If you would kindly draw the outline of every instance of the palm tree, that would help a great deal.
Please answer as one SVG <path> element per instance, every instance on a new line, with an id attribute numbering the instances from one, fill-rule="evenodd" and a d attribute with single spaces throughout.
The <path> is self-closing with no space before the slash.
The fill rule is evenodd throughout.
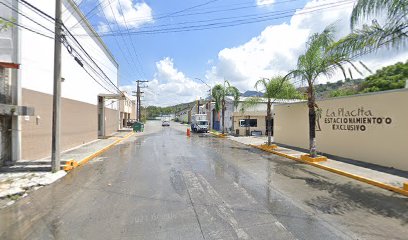
<path id="1" fill-rule="evenodd" d="M 259 80 L 255 83 L 255 88 L 259 91 L 263 91 L 263 97 L 267 99 L 267 119 L 268 141 L 268 146 L 272 145 L 271 144 L 271 136 L 272 128 L 271 124 L 272 116 L 272 104 L 278 99 L 290 99 L 301 98 L 301 95 L 292 84 L 287 81 L 283 76 L 276 76 L 269 79 L 267 78 L 263 78 Z M 255 98 L 251 98 L 246 102 L 246 106 L 255 105 L 259 103 L 259 99 Z"/>
<path id="2" fill-rule="evenodd" d="M 336 43 L 334 47 L 334 51 L 352 54 L 356 56 L 368 53 L 381 47 L 386 47 L 397 48 L 403 46 L 406 42 L 408 35 L 408 0 L 358 0 L 353 9 L 350 22 L 353 32 Z M 385 15 L 386 19 L 385 23 L 381 25 L 376 19 L 373 19 L 371 25 L 365 24 L 360 28 L 356 27 L 370 17 L 380 16 L 378 15 Z"/>
<path id="3" fill-rule="evenodd" d="M 357 70 L 358 70 L 353 64 L 348 56 L 340 52 L 330 51 L 329 50 L 334 42 L 333 36 L 334 32 L 333 26 L 328 26 L 321 34 L 316 33 L 310 36 L 306 44 L 307 48 L 304 54 L 298 57 L 297 68 L 289 72 L 284 78 L 293 78 L 302 80 L 307 82 L 308 86 L 307 91 L 307 103 L 309 110 L 309 123 L 310 157 L 317 157 L 315 132 L 316 120 L 316 109 L 314 84 L 317 78 L 321 76 L 330 77 L 334 75 L 337 69 L 341 70 L 346 79 L 346 73 L 343 67 L 344 63 L 349 63 Z"/>
<path id="4" fill-rule="evenodd" d="M 225 97 L 228 96 L 233 96 L 233 102 L 235 109 L 238 105 L 239 97 L 240 97 L 240 93 L 238 89 L 230 84 L 227 80 L 224 80 L 224 84 L 223 85 L 219 84 L 217 84 L 213 87 L 212 92 L 212 97 L 214 98 L 215 102 L 215 110 L 216 110 L 218 114 L 221 109 L 222 111 L 222 134 L 226 133 L 225 132 L 224 118 L 225 112 Z"/>

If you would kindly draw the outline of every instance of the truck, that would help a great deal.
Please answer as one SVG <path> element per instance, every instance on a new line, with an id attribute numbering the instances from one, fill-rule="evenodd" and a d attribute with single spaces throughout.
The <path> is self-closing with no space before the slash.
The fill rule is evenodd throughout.
<path id="1" fill-rule="evenodd" d="M 170 122 L 171 118 L 170 116 L 165 115 L 161 117 L 162 122 L 162 126 L 170 126 Z"/>
<path id="2" fill-rule="evenodd" d="M 208 132 L 209 130 L 209 126 L 206 114 L 194 114 L 192 117 L 191 126 L 191 130 L 194 132 Z"/>

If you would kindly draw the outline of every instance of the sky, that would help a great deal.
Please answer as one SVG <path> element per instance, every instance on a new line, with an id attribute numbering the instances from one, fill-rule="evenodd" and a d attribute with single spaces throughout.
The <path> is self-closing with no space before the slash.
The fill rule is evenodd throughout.
<path id="1" fill-rule="evenodd" d="M 241 91 L 255 90 L 254 84 L 260 78 L 284 75 L 296 66 L 297 59 L 305 50 L 305 43 L 310 35 L 321 31 L 330 24 L 335 24 L 337 39 L 350 33 L 349 17 L 355 0 L 191 0 L 187 1 L 175 0 L 158 1 L 148 0 L 76 0 L 83 12 L 105 42 L 119 64 L 121 89 L 130 92 L 136 90 L 135 80 L 148 80 L 142 105 L 168 106 L 191 101 L 207 96 L 209 87 L 227 80 Z M 360 58 L 372 71 L 396 62 L 408 60 L 408 49 L 389 50 L 384 49 Z M 317 79 L 319 83 L 334 82 L 343 79 L 342 74 L 338 73 L 330 79 L 324 78 Z M 371 73 L 360 68 L 363 74 L 354 73 L 353 77 L 365 77 Z"/>

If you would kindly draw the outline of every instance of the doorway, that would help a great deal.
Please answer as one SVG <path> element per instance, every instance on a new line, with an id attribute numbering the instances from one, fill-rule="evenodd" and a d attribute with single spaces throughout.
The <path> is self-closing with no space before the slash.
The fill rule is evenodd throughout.
<path id="1" fill-rule="evenodd" d="M 105 129 L 104 122 L 105 124 L 104 117 L 104 97 L 100 96 L 98 96 L 98 104 L 97 108 L 98 108 L 97 112 L 98 118 L 98 137 L 102 137 L 105 136 Z"/>

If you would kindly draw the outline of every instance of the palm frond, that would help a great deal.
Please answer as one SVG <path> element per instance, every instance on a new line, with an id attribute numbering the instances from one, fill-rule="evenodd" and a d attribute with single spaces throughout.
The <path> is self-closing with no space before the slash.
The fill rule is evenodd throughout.
<path id="1" fill-rule="evenodd" d="M 351 79 L 353 79 L 353 77 L 352 72 L 350 68 L 348 68 L 349 74 Z"/>
<path id="2" fill-rule="evenodd" d="M 406 45 L 408 35 L 408 22 L 406 23 L 402 23 L 395 25 L 388 24 L 382 27 L 377 24 L 373 24 L 369 26 L 365 26 L 361 29 L 355 30 L 354 32 L 343 38 L 333 45 L 332 50 L 339 53 L 345 54 L 349 54 L 351 57 L 355 57 L 375 51 L 379 48 L 384 47 L 388 47 L 397 48 Z"/>
<path id="3" fill-rule="evenodd" d="M 408 1 L 404 0 L 358 0 L 354 7 L 351 15 L 350 24 L 351 28 L 354 29 L 358 23 L 365 19 L 368 19 L 368 17 L 377 17 L 383 15 L 381 14 L 386 14 L 388 20 L 393 21 L 397 19 L 401 16 L 406 16 L 408 11 Z"/>
<path id="4" fill-rule="evenodd" d="M 370 72 L 371 75 L 373 73 L 371 69 L 366 66 L 362 61 L 359 61 L 360 65 L 362 65 L 364 69 L 365 69 L 369 72 Z"/>
<path id="5" fill-rule="evenodd" d="M 267 87 L 267 79 L 265 78 L 261 78 L 263 79 L 260 79 L 256 82 L 254 86 L 256 90 L 257 89 L 259 92 L 259 88 L 261 84 L 263 88 L 266 89 Z"/>
<path id="6" fill-rule="evenodd" d="M 231 85 L 228 82 L 228 87 L 226 87 L 226 95 L 230 95 L 233 96 L 233 104 L 235 108 L 238 106 L 239 98 L 240 98 L 240 94 L 239 90 L 235 87 Z"/>
<path id="7" fill-rule="evenodd" d="M 224 87 L 220 84 L 216 84 L 212 89 L 212 97 L 214 98 L 215 102 L 215 109 L 218 113 L 221 109 L 221 102 L 223 98 L 224 94 Z"/>

